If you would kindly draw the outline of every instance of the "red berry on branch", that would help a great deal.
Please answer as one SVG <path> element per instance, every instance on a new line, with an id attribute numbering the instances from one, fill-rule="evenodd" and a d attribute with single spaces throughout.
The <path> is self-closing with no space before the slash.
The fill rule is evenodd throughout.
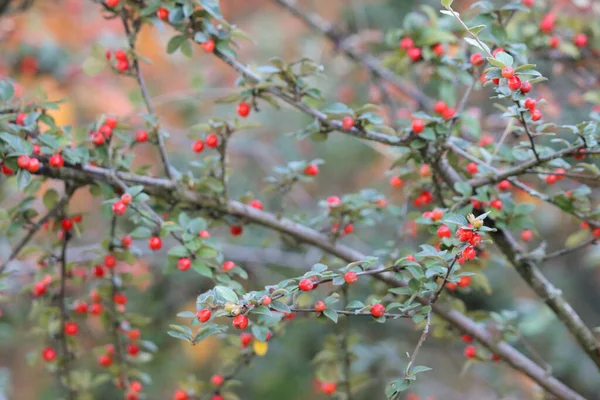
<path id="1" fill-rule="evenodd" d="M 126 249 L 130 247 L 132 244 L 132 237 L 128 235 L 124 235 L 126 236 L 121 237 L 120 241 L 122 246 Z"/>
<path id="2" fill-rule="evenodd" d="M 510 90 L 515 91 L 520 89 L 521 87 L 521 81 L 519 77 L 518 76 L 514 76 L 508 79 L 508 86 Z"/>
<path id="3" fill-rule="evenodd" d="M 126 295 L 122 293 L 115 293 L 113 296 L 113 302 L 116 304 L 120 305 L 124 305 L 127 303 L 127 299 L 128 300 Z"/>
<path id="4" fill-rule="evenodd" d="M 446 109 L 448 108 L 447 104 L 443 101 L 437 101 L 434 106 L 434 111 L 439 114 L 443 114 Z"/>
<path id="5" fill-rule="evenodd" d="M 532 230 L 526 229 L 521 232 L 521 237 L 523 241 L 528 242 L 532 240 L 534 235 Z"/>
<path id="6" fill-rule="evenodd" d="M 46 291 L 46 284 L 43 282 L 36 282 L 33 287 L 32 292 L 32 294 L 36 297 L 42 296 Z"/>
<path id="7" fill-rule="evenodd" d="M 53 154 L 49 159 L 49 165 L 54 168 L 62 168 L 64 165 L 64 161 L 62 155 L 58 154 Z"/>
<path id="8" fill-rule="evenodd" d="M 272 302 L 272 301 L 271 297 L 265 295 L 265 296 L 262 297 L 260 303 L 265 306 L 269 306 Z"/>
<path id="9" fill-rule="evenodd" d="M 353 119 L 350 117 L 347 117 L 343 118 L 341 123 L 342 129 L 347 130 L 349 130 L 353 128 L 355 123 Z"/>
<path id="10" fill-rule="evenodd" d="M 249 203 L 250 207 L 260 210 L 262 210 L 264 209 L 263 205 L 261 201 L 257 199 L 254 199 Z"/>
<path id="11" fill-rule="evenodd" d="M 534 1 L 536 0 L 522 0 L 522 4 L 528 7 L 532 7 L 534 5 Z"/>
<path id="12" fill-rule="evenodd" d="M 421 177 L 428 177 L 431 175 L 430 168 L 428 164 L 422 164 L 420 168 L 419 173 Z"/>
<path id="13" fill-rule="evenodd" d="M 57 355 L 57 352 L 51 347 L 47 347 L 42 350 L 42 359 L 46 362 L 51 362 L 55 360 Z"/>
<path id="14" fill-rule="evenodd" d="M 344 279 L 346 283 L 351 284 L 356 283 L 358 279 L 358 275 L 354 272 L 353 271 L 349 271 L 344 274 Z"/>
<path id="15" fill-rule="evenodd" d="M 325 310 L 326 306 L 326 304 L 322 301 L 317 301 L 316 303 L 315 301 L 314 307 L 317 312 L 322 312 Z"/>
<path id="16" fill-rule="evenodd" d="M 118 121 L 117 123 L 117 119 L 111 117 L 107 117 L 105 121 L 105 125 L 112 129 L 116 128 Z"/>
<path id="17" fill-rule="evenodd" d="M 148 133 L 144 130 L 137 130 L 135 134 L 135 140 L 140 143 L 146 142 L 148 139 Z"/>
<path id="18" fill-rule="evenodd" d="M 380 303 L 377 303 L 372 306 L 370 311 L 372 316 L 376 318 L 378 318 L 384 315 L 385 313 L 385 306 Z"/>
<path id="19" fill-rule="evenodd" d="M 560 39 L 556 36 L 551 36 L 549 40 L 549 46 L 552 48 L 556 48 L 558 47 L 560 43 Z"/>
<path id="20" fill-rule="evenodd" d="M 438 237 L 443 238 L 445 237 L 450 238 L 452 234 L 451 230 L 448 226 L 444 225 L 441 225 L 437 230 L 436 234 L 437 234 Z"/>
<path id="21" fill-rule="evenodd" d="M 593 237 L 597 237 L 596 238 L 600 237 L 600 228 L 594 228 L 592 231 L 592 232 Z"/>
<path id="22" fill-rule="evenodd" d="M 132 195 L 128 193 L 125 193 L 121 195 L 121 201 L 126 205 L 130 204 L 133 199 Z"/>
<path id="23" fill-rule="evenodd" d="M 215 148 L 217 147 L 219 143 L 219 139 L 217 135 L 213 134 L 210 134 L 206 136 L 205 142 L 208 147 Z"/>
<path id="24" fill-rule="evenodd" d="M 106 0 L 106 5 L 109 7 L 113 8 L 119 5 L 120 1 L 121 0 Z"/>
<path id="25" fill-rule="evenodd" d="M 143 386 L 142 385 L 139 381 L 133 381 L 132 383 L 131 381 L 130 388 L 131 390 L 137 393 L 139 393 L 143 390 Z"/>
<path id="26" fill-rule="evenodd" d="M 115 54 L 115 58 L 120 61 L 126 61 L 127 59 L 127 54 L 122 50 L 118 50 L 113 54 Z"/>
<path id="27" fill-rule="evenodd" d="M 99 278 L 100 278 L 104 277 L 105 273 L 103 266 L 97 265 L 95 266 L 94 267 L 94 275 Z"/>
<path id="28" fill-rule="evenodd" d="M 337 390 L 337 387 L 335 383 L 333 382 L 323 382 L 321 385 L 321 389 L 326 395 L 330 395 L 334 394 Z"/>
<path id="29" fill-rule="evenodd" d="M 66 335 L 73 336 L 77 334 L 78 332 L 78 325 L 74 322 L 66 322 L 64 326 L 64 332 Z"/>
<path id="30" fill-rule="evenodd" d="M 477 173 L 478 171 L 478 167 L 476 163 L 470 162 L 472 163 L 467 164 L 466 169 L 469 174 L 473 175 Z"/>
<path id="31" fill-rule="evenodd" d="M 163 7 L 159 7 L 157 11 L 157 17 L 162 20 L 168 20 L 169 16 L 169 10 Z"/>
<path id="32" fill-rule="evenodd" d="M 432 51 L 439 57 L 443 56 L 444 52 L 444 46 L 441 44 L 439 43 L 432 46 Z"/>
<path id="33" fill-rule="evenodd" d="M 190 259 L 188 258 L 180 258 L 177 263 L 177 267 L 180 271 L 184 271 L 188 270 L 191 266 L 192 263 Z"/>
<path id="34" fill-rule="evenodd" d="M 510 189 L 512 185 L 511 184 L 508 180 L 504 180 L 500 182 L 499 182 L 497 186 L 499 190 L 508 190 Z"/>
<path id="35" fill-rule="evenodd" d="M 520 91 L 525 94 L 530 92 L 532 88 L 531 82 L 525 81 L 523 82 L 522 82 L 520 87 Z"/>
<path id="36" fill-rule="evenodd" d="M 578 33 L 580 34 L 575 35 L 573 39 L 573 43 L 579 48 L 584 47 L 588 44 L 588 36 L 582 33 Z"/>
<path id="37" fill-rule="evenodd" d="M 75 312 L 80 313 L 87 313 L 88 309 L 88 304 L 84 301 L 79 301 L 75 304 L 74 308 Z"/>
<path id="38" fill-rule="evenodd" d="M 465 248 L 462 253 L 462 257 L 466 260 L 470 260 L 475 258 L 476 256 L 476 252 L 474 248 L 470 246 L 469 246 Z"/>
<path id="39" fill-rule="evenodd" d="M 215 44 L 214 40 L 211 39 L 201 44 L 201 46 L 206 53 L 211 53 L 213 52 L 215 48 Z"/>
<path id="40" fill-rule="evenodd" d="M 505 66 L 502 70 L 501 72 L 503 77 L 509 79 L 513 77 L 514 75 L 514 70 L 513 68 L 509 66 Z"/>
<path id="41" fill-rule="evenodd" d="M 490 206 L 497 209 L 498 210 L 502 210 L 503 206 L 502 201 L 499 199 L 495 199 L 490 202 Z"/>
<path id="42" fill-rule="evenodd" d="M 416 47 L 413 47 L 409 49 L 408 48 L 407 53 L 408 57 L 414 62 L 416 62 L 420 60 L 422 56 L 422 52 L 420 48 Z"/>
<path id="43" fill-rule="evenodd" d="M 299 283 L 299 289 L 303 291 L 310 291 L 314 289 L 314 282 L 310 279 L 302 279 Z"/>
<path id="44" fill-rule="evenodd" d="M 536 109 L 531 112 L 531 118 L 533 121 L 537 121 L 541 119 L 542 117 L 542 112 L 537 109 Z"/>
<path id="45" fill-rule="evenodd" d="M 181 389 L 177 389 L 174 395 L 173 400 L 189 400 L 189 396 L 188 393 Z"/>
<path id="46" fill-rule="evenodd" d="M 112 210 L 113 214 L 118 216 L 122 215 L 126 212 L 127 208 L 126 204 L 122 201 L 116 201 L 112 206 Z"/>
<path id="47" fill-rule="evenodd" d="M 240 340 L 241 346 L 242 348 L 246 348 L 252 341 L 253 337 L 251 334 L 247 333 L 242 333 L 240 336 Z"/>
<path id="48" fill-rule="evenodd" d="M 71 219 L 69 218 L 63 218 L 61 222 L 62 229 L 66 231 L 70 231 L 73 227 L 73 223 Z"/>
<path id="49" fill-rule="evenodd" d="M 224 380 L 224 379 L 221 375 L 215 374 L 210 379 L 211 384 L 214 386 L 220 386 L 223 384 Z"/>
<path id="50" fill-rule="evenodd" d="M 425 125 L 423 121 L 419 119 L 416 119 L 412 121 L 412 128 L 413 132 L 417 134 L 421 133 L 424 129 Z"/>
<path id="51" fill-rule="evenodd" d="M 238 104 L 237 111 L 238 115 L 242 117 L 247 117 L 249 114 L 251 110 L 251 108 L 249 104 L 245 102 L 242 102 Z"/>
<path id="52" fill-rule="evenodd" d="M 29 163 L 27 169 L 29 172 L 34 173 L 38 171 L 40 167 L 40 163 L 38 159 L 34 158 L 30 158 Z"/>
<path id="53" fill-rule="evenodd" d="M 471 281 L 471 277 L 469 276 L 462 276 L 457 284 L 457 286 L 462 287 L 467 287 L 470 285 Z"/>
<path id="54" fill-rule="evenodd" d="M 241 226 L 233 225 L 231 226 L 230 227 L 230 231 L 231 235 L 236 236 L 240 236 L 243 232 L 243 227 Z"/>
<path id="55" fill-rule="evenodd" d="M 306 175 L 313 176 L 317 176 L 319 172 L 319 169 L 317 165 L 315 164 L 309 164 L 304 170 L 304 174 Z"/>
<path id="56" fill-rule="evenodd" d="M 112 359 L 109 355 L 103 354 L 104 355 L 100 355 L 97 360 L 98 360 L 99 365 L 100 365 L 104 367 L 109 367 L 112 363 Z"/>
<path id="57" fill-rule="evenodd" d="M 222 265 L 222 269 L 225 271 L 229 271 L 235 268 L 236 265 L 235 264 L 233 261 L 224 261 Z"/>
<path id="58" fill-rule="evenodd" d="M 104 259 L 104 264 L 107 268 L 111 269 L 115 267 L 117 263 L 116 257 L 113 255 L 106 255 Z"/>
<path id="59" fill-rule="evenodd" d="M 139 329 L 135 328 L 128 331 L 128 337 L 129 339 L 134 341 L 139 339 L 141 337 L 141 333 Z"/>
<path id="60" fill-rule="evenodd" d="M 30 159 L 27 155 L 22 155 L 17 158 L 17 164 L 19 168 L 24 169 L 28 168 Z"/>
<path id="61" fill-rule="evenodd" d="M 545 15 L 544 15 L 540 22 L 539 27 L 541 31 L 548 34 L 552 32 L 554 28 L 556 17 L 553 13 L 549 13 Z"/>
<path id="62" fill-rule="evenodd" d="M 199 321 L 203 323 L 208 321 L 211 317 L 212 316 L 212 312 L 210 310 L 206 309 L 200 309 L 196 314 L 197 317 Z"/>
<path id="63" fill-rule="evenodd" d="M 535 99 L 527 98 L 524 103 L 525 108 L 530 109 L 528 110 L 532 111 L 535 109 L 536 105 L 536 101 Z"/>
<path id="64" fill-rule="evenodd" d="M 449 120 L 455 117 L 456 111 L 454 108 L 448 107 L 442 114 L 442 116 L 445 120 Z"/>
<path id="65" fill-rule="evenodd" d="M 470 241 L 474 234 L 472 230 L 461 228 L 459 228 L 456 233 L 456 234 L 458 238 L 461 242 L 465 242 Z"/>
<path id="66" fill-rule="evenodd" d="M 546 184 L 551 185 L 555 184 L 557 181 L 558 180 L 556 175 L 550 174 L 545 177 L 545 180 Z"/>
<path id="67" fill-rule="evenodd" d="M 200 140 L 198 140 L 193 143 L 192 148 L 195 153 L 199 153 L 203 151 L 204 147 L 204 142 Z"/>
<path id="68" fill-rule="evenodd" d="M 248 319 L 246 315 L 240 314 L 233 319 L 232 324 L 236 329 L 240 330 L 244 330 L 248 325 Z"/>
<path id="69" fill-rule="evenodd" d="M 479 66 L 483 64 L 484 63 L 484 59 L 482 55 L 479 53 L 475 53 L 470 56 L 470 63 L 475 66 Z"/>
<path id="70" fill-rule="evenodd" d="M 334 208 L 339 206 L 341 203 L 341 201 L 339 197 L 337 196 L 331 196 L 327 198 L 327 203 L 330 208 Z"/>
<path id="71" fill-rule="evenodd" d="M 18 113 L 17 118 L 16 116 L 15 122 L 17 125 L 24 126 L 25 124 L 25 120 L 27 116 L 27 114 L 25 113 Z"/>
<path id="72" fill-rule="evenodd" d="M 210 234 L 207 230 L 203 230 L 199 232 L 198 236 L 201 238 L 205 239 L 210 238 Z"/>
<path id="73" fill-rule="evenodd" d="M 464 351 L 464 356 L 469 359 L 477 357 L 476 356 L 476 350 L 475 346 L 471 345 L 469 346 L 467 346 Z"/>
<path id="74" fill-rule="evenodd" d="M 471 343 L 473 341 L 473 337 L 467 334 L 462 334 L 461 337 L 462 341 L 466 343 Z"/>
<path id="75" fill-rule="evenodd" d="M 151 250 L 156 251 L 162 248 L 162 241 L 159 236 L 154 236 L 149 239 L 148 245 Z"/>
<path id="76" fill-rule="evenodd" d="M 344 228 L 343 230 L 344 234 L 348 235 L 354 232 L 354 225 L 352 224 L 347 224 Z"/>
<path id="77" fill-rule="evenodd" d="M 398 188 L 402 186 L 403 182 L 403 181 L 400 177 L 396 176 L 392 176 L 394 177 L 390 178 L 390 183 L 393 187 Z"/>
<path id="78" fill-rule="evenodd" d="M 126 60 L 120 60 L 119 62 L 118 60 L 116 67 L 120 72 L 124 72 L 128 71 L 130 66 L 128 61 Z"/>
<path id="79" fill-rule="evenodd" d="M 414 47 L 414 41 L 413 39 L 409 37 L 406 37 L 401 39 L 399 44 L 400 48 L 406 50 L 410 49 Z"/>

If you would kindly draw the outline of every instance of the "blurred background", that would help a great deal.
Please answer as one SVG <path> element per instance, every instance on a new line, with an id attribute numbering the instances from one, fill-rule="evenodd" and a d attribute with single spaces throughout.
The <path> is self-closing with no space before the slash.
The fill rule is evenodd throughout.
<path id="1" fill-rule="evenodd" d="M 121 21 L 103 19 L 97 5 L 81 0 L 36 1 L 26 13 L 0 18 L 0 76 L 10 76 L 19 83 L 24 94 L 34 95 L 41 88 L 51 100 L 64 99 L 60 110 L 51 112 L 59 125 L 86 125 L 102 114 L 114 115 L 134 125 L 142 123 L 137 114 L 144 111 L 135 81 L 104 71 L 90 78 L 80 68 L 96 42 L 111 50 L 126 47 Z M 267 210 L 279 204 L 272 194 L 263 194 L 264 178 L 272 174 L 272 167 L 296 160 L 321 158 L 327 161 L 317 182 L 296 187 L 290 194 L 288 211 L 316 215 L 320 199 L 373 187 L 388 196 L 389 217 L 375 226 L 357 226 L 354 234 L 341 241 L 370 255 L 399 241 L 408 254 L 423 240 L 405 232 L 403 206 L 410 194 L 390 187 L 387 172 L 394 160 L 376 146 L 336 134 L 325 142 L 299 141 L 287 135 L 304 127 L 311 120 L 286 106 L 278 112 L 265 105 L 259 113 L 252 113 L 250 119 L 263 127 L 236 135 L 231 144 L 230 195 L 234 198 L 251 192 L 264 201 Z M 186 129 L 213 116 L 235 118 L 235 105 L 215 104 L 215 100 L 235 91 L 236 74 L 218 59 L 196 47 L 191 60 L 180 53 L 167 55 L 165 49 L 172 32 L 162 24 L 142 28 L 137 51 L 152 62 L 141 66 L 163 126 L 171 133 L 166 145 L 176 168 L 183 170 L 194 157 Z M 130 307 L 153 319 L 142 335 L 160 348 L 154 360 L 143 367 L 154 381 L 145 390 L 148 399 L 168 399 L 188 374 L 205 380 L 220 369 L 220 360 L 229 351 L 216 336 L 192 347 L 165 334 L 177 311 L 195 310 L 195 296 L 213 285 L 196 273 L 163 275 L 164 256 L 141 257 L 134 265 L 128 266 L 140 279 L 135 290 L 129 291 Z M 260 66 L 276 55 L 289 62 L 305 55 L 324 65 L 325 78 L 313 82 L 330 100 L 352 104 L 381 103 L 383 85 L 374 83 L 368 73 L 336 51 L 330 42 L 269 0 L 222 0 L 221 5 L 225 18 L 247 32 L 256 42 L 241 41 L 240 61 Z M 469 310 L 517 310 L 517 321 L 528 342 L 515 345 L 536 361 L 541 358 L 552 367 L 552 374 L 591 399 L 600 399 L 600 375 L 558 321 L 502 259 L 494 255 L 485 261 L 490 293 L 480 288 L 460 294 Z M 282 334 L 270 341 L 268 353 L 240 372 L 241 387 L 236 391 L 241 399 L 317 399 L 325 396 L 315 390 L 312 360 L 327 336 L 338 328 L 327 322 L 297 315 Z M 501 363 L 487 363 L 464 369 L 463 345 L 458 334 L 451 341 L 430 339 L 419 355 L 419 364 L 433 367 L 407 393 L 406 399 L 525 399 L 544 398 L 530 381 Z M 0 399 L 54 399 L 59 396 L 51 374 L 43 373 L 43 364 L 27 365 L 28 354 L 39 352 L 43 345 L 31 332 L 28 319 L 29 296 L 15 296 L 8 290 L 0 300 Z M 383 325 L 360 319 L 350 321 L 350 327 L 357 332 L 355 371 L 371 377 L 355 399 L 383 399 L 385 385 L 401 375 L 420 334 L 410 321 L 392 321 Z M 358 48 L 385 51 L 382 41 L 386 31 L 401 28 L 403 17 L 427 3 L 437 9 L 440 1 L 397 0 L 306 0 L 296 2 L 302 8 L 319 14 L 350 35 Z M 275 235 L 258 227 L 249 227 L 243 237 L 232 239 L 223 228 L 212 232 L 223 244 L 224 255 L 249 270 L 248 289 L 257 289 L 306 269 L 322 255 L 313 249 L 283 247 Z M 600 326 L 600 248 L 592 247 L 557 259 L 544 266 L 544 273 L 558 286 L 589 326 Z M 582 96 L 580 66 L 540 58 L 538 67 L 551 81 L 535 90 L 549 101 L 544 111 L 545 119 L 574 124 L 587 118 L 592 107 Z M 517 200 L 536 204 L 536 241 L 528 245 L 533 249 L 544 239 L 550 249 L 558 249 L 579 229 L 577 221 L 520 193 Z M 81 190 L 70 204 L 70 213 L 82 213 L 84 234 L 74 242 L 82 257 L 104 237 L 109 216 L 98 214 L 99 202 Z M 477 90 L 466 110 L 477 122 L 478 133 L 499 137 L 503 130 L 486 90 Z M 537 1 L 541 10 L 554 9 L 586 24 L 593 1 Z M 382 113 L 388 121 L 408 119 L 415 106 L 399 93 L 390 92 L 398 108 Z M 153 173 L 160 174 L 160 164 L 153 147 L 137 145 L 135 165 L 151 163 Z M 5 180 L 0 188 L 0 209 L 16 204 L 20 194 Z M 439 94 L 435 85 L 429 85 L 423 73 L 409 78 L 435 99 Z M 100 327 L 91 320 L 85 329 L 91 343 L 105 335 Z M 23 259 L 16 284 L 27 282 L 32 260 Z M 373 291 L 372 283 L 362 282 L 351 294 L 358 300 Z M 96 399 L 118 398 L 110 384 L 99 387 Z M 0 231 L 0 258 L 6 257 L 11 247 Z M 468 8 L 472 1 L 456 0 L 456 10 Z M 91 369 L 98 368 L 90 356 Z M 56 183 L 47 182 L 43 190 Z"/>

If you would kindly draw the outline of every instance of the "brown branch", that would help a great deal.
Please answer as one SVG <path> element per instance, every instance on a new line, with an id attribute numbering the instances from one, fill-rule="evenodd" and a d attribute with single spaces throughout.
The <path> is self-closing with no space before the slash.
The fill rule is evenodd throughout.
<path id="1" fill-rule="evenodd" d="M 539 164 L 540 160 L 540 157 L 535 147 L 535 142 L 534 144 L 533 136 L 525 119 L 524 113 L 523 111 L 519 111 L 519 119 L 527 135 L 530 142 L 531 147 L 535 157 L 535 158 Z M 518 101 L 515 101 L 517 108 L 520 108 L 520 105 Z"/>

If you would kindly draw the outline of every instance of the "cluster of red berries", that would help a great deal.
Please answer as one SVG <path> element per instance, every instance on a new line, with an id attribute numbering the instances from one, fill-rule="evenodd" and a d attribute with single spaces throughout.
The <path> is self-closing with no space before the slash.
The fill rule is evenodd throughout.
<path id="1" fill-rule="evenodd" d="M 114 215 L 119 216 L 123 215 L 126 211 L 127 210 L 127 206 L 131 203 L 133 199 L 132 195 L 128 193 L 124 193 L 119 200 L 112 204 L 112 211 Z"/>
<path id="2" fill-rule="evenodd" d="M 413 39 L 409 37 L 405 37 L 400 40 L 399 47 L 403 50 L 405 50 L 408 57 L 414 62 L 416 62 L 422 59 L 422 49 L 416 46 Z M 441 43 L 437 43 L 432 45 L 431 50 L 432 48 L 433 53 L 440 57 L 444 54 L 444 47 Z"/>
<path id="3" fill-rule="evenodd" d="M 117 119 L 108 117 L 105 121 L 103 125 L 96 131 L 90 133 L 90 137 L 94 145 L 98 146 L 103 145 L 106 141 L 110 139 L 112 135 L 113 129 L 115 129 L 117 125 Z"/>
<path id="4" fill-rule="evenodd" d="M 426 218 L 432 219 L 434 221 L 440 220 L 443 217 L 444 213 L 443 211 L 439 209 L 436 209 L 432 211 L 427 211 L 422 214 L 423 217 Z"/>
<path id="5" fill-rule="evenodd" d="M 125 72 L 129 70 L 130 66 L 129 59 L 127 53 L 123 50 L 118 50 L 114 52 L 114 57 L 116 61 L 115 66 L 117 70 L 121 72 Z M 108 49 L 105 54 L 108 61 L 111 61 L 113 56 L 112 52 Z"/>
<path id="6" fill-rule="evenodd" d="M 417 198 L 413 200 L 413 204 L 415 207 L 419 207 L 430 204 L 433 200 L 433 194 L 429 191 L 425 190 L 421 192 Z"/>
<path id="7" fill-rule="evenodd" d="M 448 120 L 452 119 L 455 115 L 456 113 L 456 109 L 448 106 L 446 102 L 439 100 L 441 101 L 437 101 L 434 105 L 434 112 L 441 115 L 443 119 Z"/>
<path id="8" fill-rule="evenodd" d="M 205 141 L 200 140 L 196 140 L 192 145 L 192 149 L 195 153 L 199 153 L 203 151 L 206 144 L 207 147 L 214 148 L 218 147 L 219 143 L 219 139 L 217 135 L 212 133 L 211 133 L 206 136 Z"/>

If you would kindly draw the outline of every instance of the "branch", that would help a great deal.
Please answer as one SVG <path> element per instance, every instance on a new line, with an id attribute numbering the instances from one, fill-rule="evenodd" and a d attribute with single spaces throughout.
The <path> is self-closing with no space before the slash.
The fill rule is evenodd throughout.
<path id="1" fill-rule="evenodd" d="M 535 146 L 532 134 L 529 129 L 528 125 L 525 119 L 523 111 L 519 111 L 519 119 L 524 128 L 530 142 L 532 150 L 536 159 L 539 164 L 540 160 L 540 157 L 535 147 Z M 521 107 L 518 101 L 514 101 L 518 109 Z"/>
<path id="2" fill-rule="evenodd" d="M 575 246 L 562 249 L 558 250 L 554 252 L 550 253 L 543 257 L 543 261 L 565 255 L 580 249 L 586 247 L 591 244 L 597 244 L 598 240 L 598 238 L 594 237 L 592 237 L 587 240 Z"/>
<path id="3" fill-rule="evenodd" d="M 293 1 L 287 0 L 272 0 L 303 21 L 307 25 L 322 34 L 330 40 L 351 59 L 357 62 L 372 73 L 371 74 L 391 84 L 408 97 L 416 100 L 420 106 L 427 108 L 433 108 L 433 100 L 417 88 L 408 84 L 400 77 L 392 71 L 381 65 L 378 59 L 368 54 L 361 53 L 351 48 L 343 36 L 337 33 L 333 25 L 315 14 L 309 14 L 301 10 L 295 6 Z"/>
<path id="4" fill-rule="evenodd" d="M 60 341 L 62 349 L 63 359 L 58 373 L 64 377 L 64 381 L 59 379 L 65 391 L 68 400 L 73 400 L 77 397 L 71 385 L 70 378 L 71 373 L 70 369 L 71 355 L 68 345 L 67 337 L 65 331 L 65 327 L 68 317 L 66 309 L 66 281 L 68 277 L 67 274 L 67 248 L 70 237 L 70 233 L 68 231 L 64 231 L 64 235 L 60 259 L 61 266 L 60 275 L 60 290 L 58 298 L 58 302 L 60 315 Z M 67 195 L 64 197 L 68 200 L 69 196 Z"/>

